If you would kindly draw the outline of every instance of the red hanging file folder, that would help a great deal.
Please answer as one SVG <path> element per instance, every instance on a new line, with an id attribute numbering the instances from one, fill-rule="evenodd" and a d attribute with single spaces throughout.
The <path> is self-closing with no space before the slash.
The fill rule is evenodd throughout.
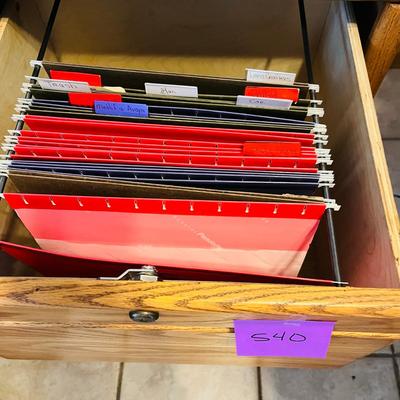
<path id="1" fill-rule="evenodd" d="M 278 170 L 285 170 L 289 169 L 299 172 L 317 172 L 315 167 L 317 160 L 315 155 L 307 155 L 295 158 L 291 157 L 266 157 L 244 156 L 180 154 L 167 152 L 154 153 L 146 152 L 137 152 L 81 149 L 73 148 L 56 148 L 54 147 L 24 146 L 16 144 L 14 148 L 15 153 L 9 157 L 16 160 L 25 159 L 69 161 L 100 162 L 135 164 L 170 165 L 192 167 L 207 167 L 232 168 L 266 170 L 270 168 L 274 168 Z"/>
<path id="2" fill-rule="evenodd" d="M 73 137 L 67 138 L 61 134 L 48 137 L 41 137 L 35 134 L 29 135 L 22 133 L 18 136 L 18 144 L 25 145 L 68 147 L 77 147 L 82 148 L 86 146 L 89 148 L 106 148 L 118 150 L 120 148 L 140 149 L 144 152 L 146 148 L 151 149 L 166 149 L 185 150 L 189 151 L 193 150 L 200 151 L 198 150 L 221 152 L 232 152 L 250 156 L 300 156 L 303 154 L 315 154 L 315 148 L 311 146 L 302 146 L 300 142 L 271 141 L 235 143 L 180 140 L 156 139 L 150 139 L 125 141 L 121 140 L 116 141 L 114 137 L 104 136 L 94 137 L 95 140 L 89 139 L 84 135 L 75 135 L 81 138 Z"/>
<path id="3" fill-rule="evenodd" d="M 27 148 L 35 147 L 74 148 L 93 150 L 93 149 L 115 151 L 126 151 L 133 152 L 154 153 L 167 152 L 190 155 L 199 154 L 238 156 L 283 157 L 316 157 L 315 147 L 303 147 L 298 143 L 268 142 L 247 142 L 234 146 L 221 143 L 213 146 L 197 146 L 196 142 L 183 141 L 178 145 L 170 145 L 161 140 L 158 145 L 139 143 L 141 144 L 125 143 L 105 142 L 78 140 L 62 139 L 58 140 L 18 137 L 18 145 Z"/>
<path id="4" fill-rule="evenodd" d="M 99 150 L 141 152 L 150 152 L 155 153 L 164 152 L 167 150 L 173 151 L 175 153 L 192 154 L 237 155 L 243 155 L 243 146 L 240 145 L 236 148 L 225 148 L 222 146 L 217 148 L 188 146 L 159 146 L 138 144 L 120 143 L 113 143 L 69 140 L 65 139 L 60 141 L 55 141 L 46 139 L 36 140 L 32 140 L 20 138 L 17 144 L 32 148 L 38 146 L 42 147 L 67 148 L 72 148 L 92 150 L 96 149 Z"/>
<path id="5" fill-rule="evenodd" d="M 308 139 L 314 139 L 314 133 L 283 132 L 259 130 L 196 127 L 190 126 L 168 125 L 102 120 L 97 120 L 57 117 L 52 117 L 28 114 L 24 116 L 24 120 L 29 127 L 34 130 L 63 132 L 68 133 L 101 134 L 112 135 L 131 135 L 151 137 L 192 140 L 200 139 L 203 140 L 224 140 L 237 141 L 241 142 L 246 141 L 268 140 L 268 135 L 282 135 L 299 139 L 303 138 Z"/>
<path id="6" fill-rule="evenodd" d="M 7 242 L 0 242 L 0 249 L 16 259 L 35 269 L 44 276 L 55 277 L 83 277 L 87 278 L 110 277 L 115 277 L 121 275 L 128 269 L 140 268 L 142 265 L 134 264 L 113 262 L 96 259 L 72 257 L 68 255 L 45 251 L 41 249 L 33 248 Z M 295 284 L 304 285 L 317 285 L 328 286 L 333 285 L 334 282 L 327 280 L 293 277 L 288 277 L 276 275 L 265 276 L 213 271 L 207 270 L 200 270 L 188 268 L 178 268 L 163 266 L 156 266 L 157 275 L 159 280 L 184 280 L 207 281 L 244 282 L 267 283 Z"/>
<path id="7" fill-rule="evenodd" d="M 217 146 L 221 144 L 234 147 L 245 143 L 260 142 L 272 142 L 299 143 L 301 146 L 312 147 L 314 143 L 313 138 L 299 138 L 282 135 L 278 132 L 275 134 L 269 134 L 263 138 L 250 136 L 242 140 L 218 139 L 218 132 L 216 132 L 215 138 L 211 136 L 204 139 L 198 138 L 184 138 L 175 137 L 168 132 L 163 135 L 147 136 L 141 136 L 136 134 L 120 136 L 111 134 L 110 135 L 102 134 L 72 133 L 30 130 L 20 130 L 20 137 L 27 137 L 58 139 L 68 139 L 75 140 L 116 142 L 121 143 L 145 143 L 152 144 L 167 143 L 178 145 L 182 143 L 187 143 L 192 142 L 198 145 L 211 146 Z"/>
<path id="8" fill-rule="evenodd" d="M 6 193 L 5 197 L 40 246 L 45 250 L 68 254 L 75 257 L 98 258 L 109 261 L 156 265 L 262 275 L 278 275 L 297 276 L 326 205 L 322 203 L 317 204 L 263 203 L 226 201 L 174 200 L 95 197 Z"/>

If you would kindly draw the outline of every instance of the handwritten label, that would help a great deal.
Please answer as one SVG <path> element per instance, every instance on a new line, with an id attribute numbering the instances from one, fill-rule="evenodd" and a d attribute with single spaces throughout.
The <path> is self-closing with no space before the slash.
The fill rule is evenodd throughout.
<path id="1" fill-rule="evenodd" d="M 113 102 L 109 101 L 96 101 L 94 102 L 94 106 L 96 114 L 101 114 L 119 116 L 135 117 L 146 118 L 148 117 L 148 107 L 146 104 L 136 103 Z"/>
<path id="2" fill-rule="evenodd" d="M 250 69 L 246 69 L 247 75 L 246 80 L 250 82 L 254 82 L 274 84 L 283 85 L 293 85 L 295 81 L 296 75 L 295 73 L 290 73 L 275 71 L 264 70 Z"/>
<path id="3" fill-rule="evenodd" d="M 187 97 L 191 97 L 198 98 L 198 88 L 195 86 L 176 85 L 164 84 L 149 83 L 145 83 L 145 88 L 146 94 L 164 95 L 168 96 Z"/>
<path id="4" fill-rule="evenodd" d="M 237 356 L 260 356 L 283 357 L 320 358 L 326 358 L 335 322 L 319 321 L 299 321 L 245 320 L 234 320 Z"/>
<path id="5" fill-rule="evenodd" d="M 292 100 L 282 99 L 278 99 L 262 97 L 248 96 L 238 95 L 237 98 L 236 105 L 246 107 L 268 108 L 285 109 L 289 109 L 292 104 Z"/>
<path id="6" fill-rule="evenodd" d="M 258 142 L 243 142 L 243 156 L 256 156 L 279 157 L 301 157 L 301 144 L 298 142 L 280 142 L 276 141 L 266 142 L 256 141 Z"/>
<path id="7" fill-rule="evenodd" d="M 43 90 L 44 89 L 62 91 L 68 91 L 81 92 L 90 93 L 91 91 L 89 86 L 87 82 L 70 81 L 53 79 L 41 78 L 37 78 L 37 82 Z"/>

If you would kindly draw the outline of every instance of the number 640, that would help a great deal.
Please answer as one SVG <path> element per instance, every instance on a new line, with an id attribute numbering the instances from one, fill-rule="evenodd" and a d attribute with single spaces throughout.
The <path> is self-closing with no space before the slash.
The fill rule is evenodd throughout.
<path id="1" fill-rule="evenodd" d="M 269 334 L 267 333 L 255 333 L 251 335 L 251 337 L 254 341 L 259 342 L 266 342 L 271 340 L 272 339 L 276 339 L 283 341 L 286 337 L 286 340 L 297 343 L 301 342 L 305 342 L 307 340 L 306 336 L 303 335 L 298 333 L 294 333 L 290 336 L 286 336 L 286 334 L 285 330 L 282 334 L 274 333 L 275 334 L 271 338 Z"/>

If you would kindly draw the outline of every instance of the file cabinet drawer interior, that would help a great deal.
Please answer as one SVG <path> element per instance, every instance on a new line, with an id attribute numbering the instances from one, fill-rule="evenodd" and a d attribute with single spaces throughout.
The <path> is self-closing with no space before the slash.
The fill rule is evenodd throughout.
<path id="1" fill-rule="evenodd" d="M 357 28 L 348 6 L 341 2 L 325 2 L 311 0 L 306 3 L 309 23 L 316 82 L 320 84 L 331 147 L 334 153 L 336 182 L 335 196 L 342 209 L 334 215 L 343 278 L 352 286 L 364 288 L 383 288 L 379 290 L 338 289 L 302 288 L 303 297 L 294 301 L 295 307 L 285 307 L 295 293 L 283 286 L 267 285 L 255 288 L 250 284 L 224 284 L 228 293 L 236 293 L 235 302 L 247 301 L 247 293 L 253 290 L 277 293 L 277 299 L 252 300 L 251 307 L 225 313 L 216 308 L 218 298 L 189 310 L 167 296 L 160 296 L 155 304 L 146 304 L 146 308 L 161 310 L 161 320 L 151 326 L 135 325 L 128 318 L 130 291 L 137 290 L 134 282 L 126 291 L 111 294 L 105 304 L 90 304 L 90 295 L 80 297 L 80 302 L 68 303 L 65 291 L 73 289 L 73 297 L 88 290 L 86 280 L 56 280 L 58 289 L 51 288 L 52 297 L 41 298 L 43 287 L 49 285 L 47 279 L 4 278 L 0 283 L 0 329 L 6 339 L 0 347 L 0 355 L 19 358 L 23 352 L 10 349 L 10 342 L 23 342 L 27 329 L 32 331 L 36 346 L 29 356 L 38 358 L 112 359 L 117 347 L 128 341 L 135 350 L 126 351 L 126 359 L 145 359 L 128 338 L 132 335 L 150 348 L 154 337 L 166 338 L 153 347 L 154 361 L 203 362 L 304 366 L 340 365 L 367 354 L 397 338 L 400 302 L 391 289 L 399 287 L 399 258 L 400 250 L 398 221 Z M 300 80 L 304 79 L 303 53 L 296 0 L 282 4 L 273 1 L 229 2 L 228 9 L 225 1 L 200 3 L 175 1 L 174 6 L 158 1 L 147 5 L 137 2 L 116 1 L 110 14 L 108 1 L 86 2 L 71 0 L 62 4 L 46 58 L 63 62 L 196 73 L 223 76 L 242 77 L 246 67 L 265 69 L 296 71 Z M 324 362 L 240 359 L 234 356 L 232 318 L 284 318 L 291 318 L 330 319 L 340 321 L 353 315 L 357 324 L 339 323 L 328 359 Z M 0 53 L 3 59 L 1 89 L 6 94 L 1 100 L 1 131 L 14 128 L 9 120 L 24 75 L 30 75 L 28 60 L 35 58 L 51 2 L 43 0 L 22 4 L 18 11 L 12 1 L 6 10 L 11 18 L 3 18 L 0 27 Z M 319 277 L 330 276 L 330 267 L 326 237 L 322 225 L 308 261 L 311 270 Z M 1 206 L 2 239 L 29 243 L 29 238 L 2 201 Z M 96 344 L 113 336 L 117 339 L 110 348 L 100 350 Z M 205 290 L 204 298 L 213 297 L 213 288 L 199 282 L 196 290 Z M 270 308 L 270 301 L 286 309 L 283 315 Z M 351 293 L 352 301 L 340 303 L 341 293 Z M 214 340 L 219 351 L 204 352 Z M 80 355 L 67 349 L 73 344 L 82 350 Z M 177 316 L 171 320 L 163 318 L 163 311 Z M 84 340 L 92 335 L 94 343 L 88 348 Z M 97 295 L 103 286 L 99 284 L 91 289 Z M 182 303 L 191 296 L 183 290 Z M 164 283 L 152 283 L 157 287 L 164 291 Z M 320 304 L 322 312 L 316 316 L 314 311 Z M 172 356 L 169 350 L 174 343 L 177 347 Z M 194 338 L 201 338 L 196 345 L 190 345 Z M 108 319 L 113 312 L 121 317 Z M 0 266 L 5 272 L 10 266 Z"/>

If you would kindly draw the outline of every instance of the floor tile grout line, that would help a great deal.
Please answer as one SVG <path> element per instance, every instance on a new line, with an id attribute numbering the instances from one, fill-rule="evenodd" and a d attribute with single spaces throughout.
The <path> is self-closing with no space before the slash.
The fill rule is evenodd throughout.
<path id="1" fill-rule="evenodd" d="M 400 370 L 399 366 L 398 361 L 395 355 L 395 350 L 393 345 L 390 346 L 392 354 L 393 370 L 394 371 L 397 388 L 398 394 L 399 400 L 400 398 Z"/>
<path id="2" fill-rule="evenodd" d="M 116 400 L 120 400 L 121 396 L 121 391 L 122 383 L 124 368 L 124 364 L 122 361 L 119 365 L 119 367 L 117 385 Z"/>
<path id="3" fill-rule="evenodd" d="M 258 400 L 263 400 L 262 387 L 261 370 L 261 368 L 260 367 L 256 367 L 257 379 L 257 386 Z"/>
<path id="4" fill-rule="evenodd" d="M 392 359 L 393 365 L 393 369 L 394 371 L 397 388 L 399 400 L 400 398 L 400 371 L 398 362 L 396 358 L 397 357 L 393 357 Z"/>
<path id="5" fill-rule="evenodd" d="M 367 354 L 366 358 L 392 358 L 393 356 L 393 354 L 389 353 L 388 354 L 382 353 L 373 353 L 368 355 Z"/>

